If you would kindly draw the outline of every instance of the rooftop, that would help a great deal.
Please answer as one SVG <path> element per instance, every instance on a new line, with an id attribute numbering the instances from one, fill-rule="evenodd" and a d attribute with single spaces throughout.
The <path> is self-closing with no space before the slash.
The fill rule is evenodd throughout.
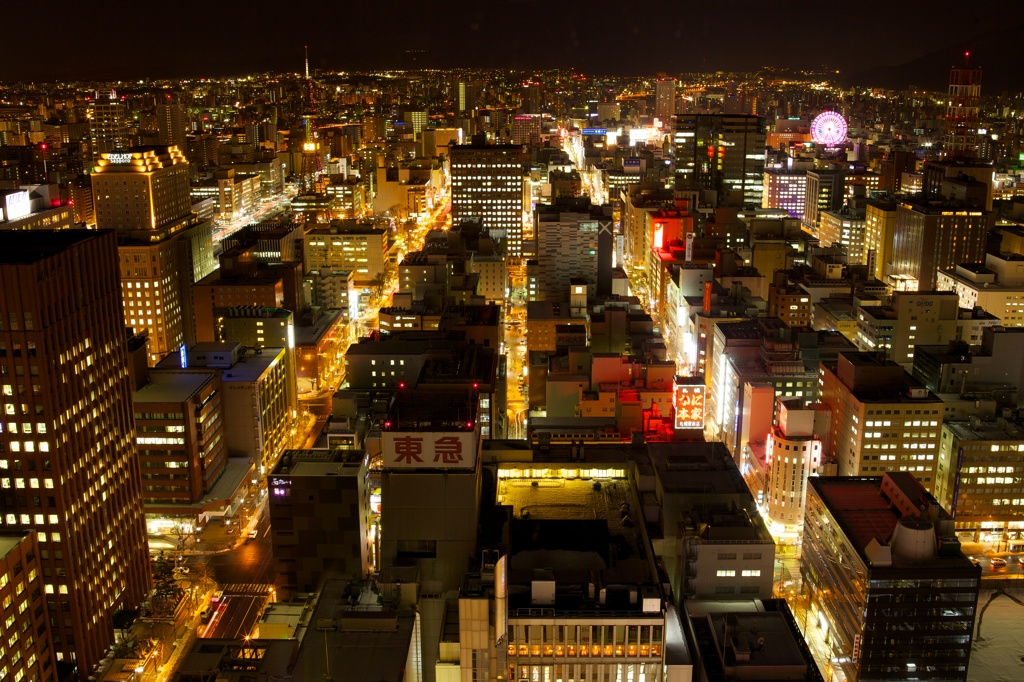
<path id="1" fill-rule="evenodd" d="M 13 230 L 0 233 L 0 264 L 19 265 L 35 263 L 54 256 L 73 246 L 98 237 L 100 233 L 95 230 Z"/>
<path id="2" fill-rule="evenodd" d="M 182 372 L 166 371 L 159 371 L 151 372 L 149 376 L 150 382 L 133 394 L 133 403 L 183 403 L 210 382 L 216 370 L 203 371 L 187 370 Z"/>

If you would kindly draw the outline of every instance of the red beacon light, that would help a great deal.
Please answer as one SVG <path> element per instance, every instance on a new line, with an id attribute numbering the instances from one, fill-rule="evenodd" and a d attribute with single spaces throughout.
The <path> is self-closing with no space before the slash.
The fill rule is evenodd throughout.
<path id="1" fill-rule="evenodd" d="M 385 421 L 384 425 L 385 429 L 389 429 L 391 426 L 391 422 L 389 421 Z"/>
<path id="2" fill-rule="evenodd" d="M 400 389 L 404 389 L 405 387 L 405 383 L 400 381 L 399 386 Z"/>
<path id="3" fill-rule="evenodd" d="M 473 427 L 473 423 L 471 422 L 467 422 L 466 424 L 467 428 L 471 429 Z"/>
<path id="4" fill-rule="evenodd" d="M 474 382 L 473 385 L 473 389 L 477 389 L 479 388 L 479 384 L 476 382 Z"/>

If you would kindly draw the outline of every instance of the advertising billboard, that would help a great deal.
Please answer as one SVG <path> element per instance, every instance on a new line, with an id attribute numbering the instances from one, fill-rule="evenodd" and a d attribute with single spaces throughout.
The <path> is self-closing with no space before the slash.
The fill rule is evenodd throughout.
<path id="1" fill-rule="evenodd" d="M 703 429 L 705 418 L 705 387 L 700 384 L 675 384 L 673 398 L 673 406 L 675 410 L 675 418 L 674 425 L 676 429 Z"/>
<path id="2" fill-rule="evenodd" d="M 447 469 L 471 469 L 475 467 L 478 436 L 475 431 L 455 432 L 427 432 L 383 431 L 382 438 L 383 469 L 422 469 L 426 468 Z"/>
<path id="3" fill-rule="evenodd" d="M 28 191 L 21 190 L 9 193 L 3 197 L 4 203 L 3 212 L 5 220 L 12 221 L 31 214 L 31 203 Z"/>

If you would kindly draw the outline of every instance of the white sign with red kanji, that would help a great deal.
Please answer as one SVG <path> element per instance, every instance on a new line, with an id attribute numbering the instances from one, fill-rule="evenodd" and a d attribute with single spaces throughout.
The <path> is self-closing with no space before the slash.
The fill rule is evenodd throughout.
<path id="1" fill-rule="evenodd" d="M 384 431 L 382 435 L 382 451 L 385 469 L 403 469 L 426 468 L 451 469 L 470 469 L 475 466 L 477 450 L 477 435 L 475 431 L 459 432 L 418 432 Z"/>

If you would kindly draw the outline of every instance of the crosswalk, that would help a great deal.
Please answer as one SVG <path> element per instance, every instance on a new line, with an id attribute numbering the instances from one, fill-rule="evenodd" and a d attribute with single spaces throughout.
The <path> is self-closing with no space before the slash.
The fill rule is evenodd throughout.
<path id="1" fill-rule="evenodd" d="M 268 594 L 271 590 L 271 584 L 253 583 L 230 583 L 222 586 L 222 591 L 227 595 L 261 595 Z"/>

